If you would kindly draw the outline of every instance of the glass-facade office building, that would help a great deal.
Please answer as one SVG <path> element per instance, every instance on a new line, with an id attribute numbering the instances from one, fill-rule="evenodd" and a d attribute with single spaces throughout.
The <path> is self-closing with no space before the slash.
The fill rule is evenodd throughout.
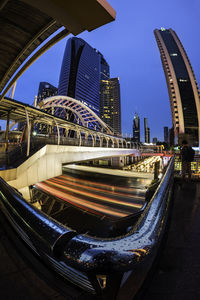
<path id="1" fill-rule="evenodd" d="M 83 40 L 79 38 L 74 37 L 69 39 L 68 39 L 65 50 L 61 68 L 58 90 L 58 94 L 68 96 L 79 100 L 86 105 L 91 109 L 99 116 L 100 96 L 100 81 L 106 79 L 110 77 L 109 66 L 101 53 L 97 50 L 93 48 L 87 43 Z"/>
<path id="2" fill-rule="evenodd" d="M 133 142 L 140 143 L 140 119 L 138 115 L 139 114 L 135 114 L 134 116 L 133 123 Z"/>
<path id="3" fill-rule="evenodd" d="M 40 103 L 45 99 L 54 96 L 56 96 L 58 91 L 57 87 L 56 87 L 51 84 L 47 82 L 40 82 L 38 91 L 37 100 L 37 105 L 40 106 Z M 44 133 L 44 134 L 48 133 L 49 127 L 48 125 L 40 123 L 36 123 L 38 124 L 35 124 L 34 129 L 37 133 Z M 56 109 L 52 108 L 48 108 L 43 111 L 53 114 L 51 115 L 55 115 L 56 113 Z"/>
<path id="4" fill-rule="evenodd" d="M 57 93 L 58 89 L 54 86 L 47 82 L 40 82 L 38 91 L 37 100 L 37 104 L 39 104 L 43 99 L 53 96 L 57 95 Z"/>
<path id="5" fill-rule="evenodd" d="M 120 135 L 121 133 L 121 106 L 120 89 L 119 78 L 112 78 L 105 80 L 101 80 L 100 89 L 100 117 L 108 126 L 112 128 L 115 134 Z"/>
<path id="6" fill-rule="evenodd" d="M 160 52 L 167 83 L 170 100 L 172 119 L 175 137 L 178 137 L 180 143 L 182 139 L 187 139 L 191 144 L 193 146 L 199 146 L 200 135 L 199 131 L 200 121 L 200 103 L 197 84 L 193 70 L 184 48 L 175 32 L 171 29 L 167 29 L 161 28 L 161 30 L 156 29 L 154 32 Z"/>

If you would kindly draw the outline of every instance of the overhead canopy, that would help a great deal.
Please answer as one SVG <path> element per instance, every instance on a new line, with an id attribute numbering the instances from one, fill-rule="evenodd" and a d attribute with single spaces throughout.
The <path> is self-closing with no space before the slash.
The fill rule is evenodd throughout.
<path id="1" fill-rule="evenodd" d="M 61 27 L 65 26 L 67 30 L 63 31 L 63 35 L 58 37 L 60 38 L 65 36 L 70 32 L 76 35 L 85 30 L 90 31 L 115 19 L 115 12 L 109 4 L 103 0 L 75 0 L 71 1 L 61 0 L 5 0 L 0 0 L 0 94 L 12 76 L 35 49 Z M 55 38 L 54 43 L 58 42 Z"/>
<path id="2" fill-rule="evenodd" d="M 76 35 L 85 30 L 91 31 L 101 26 L 114 20 L 116 14 L 115 10 L 111 7 L 107 1 L 103 0 L 41 0 L 23 0 L 23 1 L 44 12 L 59 22 L 64 26 L 72 33 Z"/>

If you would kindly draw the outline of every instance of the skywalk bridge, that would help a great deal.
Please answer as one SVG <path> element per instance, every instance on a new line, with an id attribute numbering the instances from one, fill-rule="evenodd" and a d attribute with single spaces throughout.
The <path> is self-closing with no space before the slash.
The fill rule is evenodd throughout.
<path id="1" fill-rule="evenodd" d="M 9 151 L 9 141 L 21 143 L 24 141 L 27 145 L 26 157 L 30 155 L 30 146 L 31 142 L 42 144 L 48 144 L 66 145 L 71 144 L 79 146 L 92 146 L 122 148 L 138 148 L 137 144 L 127 141 L 120 136 L 115 135 L 112 129 L 111 129 L 90 109 L 85 105 L 75 99 L 63 96 L 57 96 L 46 99 L 43 103 L 43 105 L 39 108 L 5 97 L 0 102 L 0 120 L 6 120 L 6 126 L 5 135 L 1 137 L 1 142 L 5 144 L 5 150 Z M 75 117 L 75 121 L 71 122 L 54 114 L 51 114 L 51 111 L 46 112 L 45 110 L 50 108 L 54 110 L 58 108 L 67 111 L 72 111 Z M 22 130 L 20 137 L 19 132 L 11 131 L 12 127 L 17 125 L 15 124 L 21 124 Z M 39 130 L 35 129 L 36 128 L 43 127 L 45 128 L 44 134 L 41 128 Z M 71 142 L 71 135 L 73 137 L 74 143 Z"/>

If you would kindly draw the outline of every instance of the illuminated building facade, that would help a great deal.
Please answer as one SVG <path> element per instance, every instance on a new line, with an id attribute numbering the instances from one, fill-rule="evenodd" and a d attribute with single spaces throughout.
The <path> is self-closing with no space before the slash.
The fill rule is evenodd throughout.
<path id="1" fill-rule="evenodd" d="M 68 96 L 79 100 L 86 105 L 91 109 L 99 116 L 100 96 L 100 83 L 101 79 L 104 80 L 110 77 L 109 66 L 101 53 L 97 50 L 93 48 L 87 43 L 83 40 L 79 38 L 75 37 L 68 39 L 65 50 L 61 68 L 58 90 L 58 94 Z"/>
<path id="2" fill-rule="evenodd" d="M 133 142 L 141 143 L 140 142 L 140 120 L 139 116 L 135 113 L 135 115 L 133 121 Z"/>
<path id="3" fill-rule="evenodd" d="M 144 131 L 145 139 L 145 143 L 150 143 L 150 129 L 147 124 L 147 118 L 144 118 Z"/>
<path id="4" fill-rule="evenodd" d="M 186 139 L 194 146 L 198 146 L 200 138 L 199 128 L 200 124 L 200 105 L 197 82 L 189 60 L 181 42 L 175 32 L 171 29 L 167 29 L 161 28 L 161 30 L 156 29 L 154 32 L 159 49 L 166 78 L 170 101 L 172 119 L 175 137 L 180 143 L 182 139 Z"/>
<path id="5" fill-rule="evenodd" d="M 107 125 L 113 129 L 115 134 L 121 134 L 121 106 L 120 89 L 119 78 L 112 78 L 105 80 L 101 80 L 100 87 L 100 117 Z"/>

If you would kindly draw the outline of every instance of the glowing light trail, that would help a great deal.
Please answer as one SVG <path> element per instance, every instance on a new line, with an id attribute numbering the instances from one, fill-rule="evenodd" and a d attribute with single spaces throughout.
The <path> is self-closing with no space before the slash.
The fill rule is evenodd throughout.
<path id="1" fill-rule="evenodd" d="M 91 201 L 83 200 L 82 198 L 78 198 L 60 191 L 56 190 L 53 188 L 49 186 L 44 182 L 45 183 L 37 183 L 36 186 L 42 190 L 45 191 L 70 203 L 76 205 L 81 208 L 86 209 L 91 211 L 105 214 L 117 217 L 124 217 L 128 215 L 130 213 L 125 213 L 118 211 L 117 211 L 113 209 L 114 208 L 110 209 L 102 205 L 90 202 Z"/>
<path id="2" fill-rule="evenodd" d="M 82 179 L 76 179 L 76 178 L 65 175 L 60 175 L 59 177 L 70 181 L 77 182 L 77 181 L 85 184 L 91 186 L 95 186 L 104 188 L 109 190 L 116 191 L 121 191 L 126 193 L 129 192 L 134 192 L 141 193 L 141 191 L 144 192 L 147 190 L 143 189 L 139 188 L 141 187 L 135 188 L 125 188 L 111 185 L 98 183 L 93 181 L 90 181 Z"/>
<path id="3" fill-rule="evenodd" d="M 74 186 L 79 187 L 82 189 L 87 190 L 99 192 L 103 192 L 107 194 L 111 194 L 113 196 L 119 197 L 121 196 L 126 198 L 127 199 L 132 199 L 137 200 L 134 198 L 136 198 L 135 196 L 122 194 L 123 193 L 118 193 L 102 189 L 100 189 L 92 187 L 87 188 L 86 185 L 84 188 L 82 185 L 75 183 L 69 183 Z M 59 186 L 66 190 L 73 191 L 74 193 L 78 193 L 84 195 L 84 192 L 76 189 L 71 188 L 63 184 L 67 183 L 69 184 L 66 180 L 66 182 L 62 180 L 57 177 L 54 178 L 50 179 L 49 178 L 46 182 L 50 183 L 50 182 L 54 184 L 56 186 L 56 182 L 58 185 L 57 184 L 58 188 Z M 86 196 L 96 198 L 96 197 L 101 200 L 113 202 L 111 198 L 105 197 L 98 194 L 92 193 L 85 193 Z M 115 200 L 114 203 L 118 203 L 119 201 L 119 204 L 123 205 L 122 201 L 118 200 Z M 140 196 L 137 195 L 137 198 L 144 200 L 144 197 Z M 136 207 L 134 203 L 133 207 Z M 141 203 L 138 207 L 140 206 L 141 208 Z M 131 204 L 130 202 L 130 206 L 132 206 Z"/>

